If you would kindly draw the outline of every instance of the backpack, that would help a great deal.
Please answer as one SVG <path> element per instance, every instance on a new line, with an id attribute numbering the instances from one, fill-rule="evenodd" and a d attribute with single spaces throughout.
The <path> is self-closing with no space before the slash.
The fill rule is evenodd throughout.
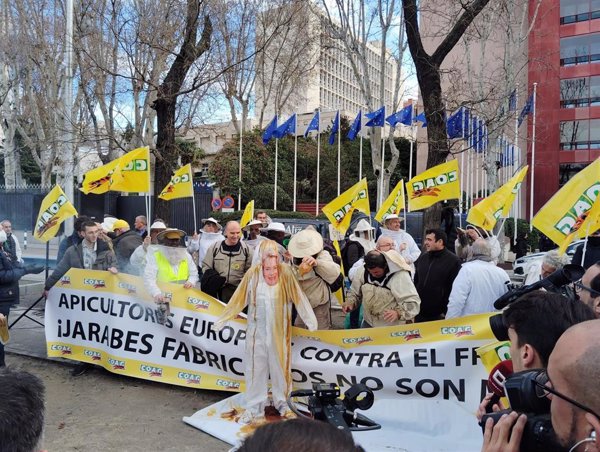
<path id="1" fill-rule="evenodd" d="M 359 257 L 364 257 L 364 250 L 361 244 L 355 241 L 350 240 L 346 240 L 345 244 L 341 251 L 343 268 L 346 273 L 351 269 L 355 262 L 349 262 L 349 250 L 353 247 L 357 247 Z"/>

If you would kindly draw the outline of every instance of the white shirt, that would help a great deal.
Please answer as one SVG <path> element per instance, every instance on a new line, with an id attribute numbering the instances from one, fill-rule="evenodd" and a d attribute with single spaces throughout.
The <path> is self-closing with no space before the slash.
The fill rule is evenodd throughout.
<path id="1" fill-rule="evenodd" d="M 479 260 L 474 260 L 463 264 L 453 284 L 451 293 L 449 299 L 448 310 L 446 316 L 447 319 L 474 314 L 492 312 L 496 310 L 493 305 L 496 300 L 508 291 L 507 285 L 510 281 L 508 274 L 502 269 L 498 267 L 492 262 L 486 262 Z"/>
<path id="2" fill-rule="evenodd" d="M 394 231 L 385 228 L 381 228 L 381 235 L 391 237 L 395 241 L 396 245 L 396 251 L 398 251 L 406 261 L 411 266 L 417 259 L 420 256 L 421 252 L 418 246 L 412 236 L 404 230 Z M 400 246 L 404 243 L 407 245 L 405 250 L 401 251 Z"/>
<path id="3" fill-rule="evenodd" d="M 201 266 L 208 249 L 213 243 L 223 241 L 225 238 L 222 232 L 205 232 L 201 231 L 199 239 L 195 240 L 190 240 L 189 244 L 187 248 L 188 252 L 192 254 L 196 251 L 198 251 L 198 261 Z"/>

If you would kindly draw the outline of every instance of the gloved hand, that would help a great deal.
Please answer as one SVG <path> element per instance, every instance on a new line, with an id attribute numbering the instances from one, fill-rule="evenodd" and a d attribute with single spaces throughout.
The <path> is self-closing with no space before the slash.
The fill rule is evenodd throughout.
<path id="1" fill-rule="evenodd" d="M 38 274 L 44 271 L 46 267 L 39 265 L 31 264 L 24 266 L 24 267 L 26 274 Z"/>

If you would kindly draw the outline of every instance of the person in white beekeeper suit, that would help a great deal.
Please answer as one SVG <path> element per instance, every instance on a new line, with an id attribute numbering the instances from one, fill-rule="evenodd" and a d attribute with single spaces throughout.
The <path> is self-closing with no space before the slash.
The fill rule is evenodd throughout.
<path id="1" fill-rule="evenodd" d="M 271 379 L 272 406 L 283 416 L 287 411 L 287 398 L 292 389 L 291 368 L 291 327 L 292 303 L 310 331 L 317 330 L 317 321 L 310 304 L 292 273 L 290 266 L 281 262 L 279 257 L 277 243 L 271 240 L 264 240 L 259 245 L 254 255 L 253 264 L 244 277 L 215 325 L 217 331 L 223 328 L 228 321 L 235 318 L 248 305 L 248 310 L 245 349 L 245 379 L 246 383 L 245 402 L 245 411 L 239 421 L 246 424 L 263 415 L 265 408 L 269 406 L 268 386 L 269 374 Z"/>

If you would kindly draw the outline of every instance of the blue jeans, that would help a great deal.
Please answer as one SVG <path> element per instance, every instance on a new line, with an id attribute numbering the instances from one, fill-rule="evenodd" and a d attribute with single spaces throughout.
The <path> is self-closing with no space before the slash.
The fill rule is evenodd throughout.
<path id="1" fill-rule="evenodd" d="M 8 322 L 8 317 L 10 309 L 10 304 L 6 303 L 0 303 L 0 314 L 4 314 Z M 5 365 L 5 357 L 4 346 L 0 341 L 0 367 L 4 367 Z"/>

